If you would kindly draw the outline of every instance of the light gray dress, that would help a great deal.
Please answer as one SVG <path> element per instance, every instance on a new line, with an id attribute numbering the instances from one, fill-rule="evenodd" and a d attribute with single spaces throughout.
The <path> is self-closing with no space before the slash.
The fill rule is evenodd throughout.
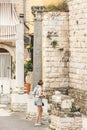
<path id="1" fill-rule="evenodd" d="M 42 98 L 39 97 L 39 93 L 41 90 L 41 86 L 39 85 L 37 85 L 34 89 L 33 93 L 35 97 L 35 99 L 34 104 L 38 106 L 42 106 Z"/>

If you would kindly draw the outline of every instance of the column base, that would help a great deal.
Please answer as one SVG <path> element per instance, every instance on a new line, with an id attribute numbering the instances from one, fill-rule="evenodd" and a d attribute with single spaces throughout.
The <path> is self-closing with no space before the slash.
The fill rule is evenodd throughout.
<path id="1" fill-rule="evenodd" d="M 27 109 L 27 102 L 28 96 L 24 91 L 23 93 L 23 89 L 22 91 L 15 91 L 15 92 L 11 94 L 11 109 L 14 111 L 26 111 Z"/>

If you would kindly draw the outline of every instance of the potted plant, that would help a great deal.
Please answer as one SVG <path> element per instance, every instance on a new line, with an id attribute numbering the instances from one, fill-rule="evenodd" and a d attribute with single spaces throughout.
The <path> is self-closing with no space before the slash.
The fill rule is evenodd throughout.
<path id="1" fill-rule="evenodd" d="M 24 83 L 25 81 L 24 86 L 27 91 L 28 94 L 30 92 L 30 88 L 31 84 L 27 83 L 26 82 L 26 77 L 28 73 L 28 72 L 33 70 L 33 65 L 30 58 L 28 58 L 25 60 L 24 67 Z"/>

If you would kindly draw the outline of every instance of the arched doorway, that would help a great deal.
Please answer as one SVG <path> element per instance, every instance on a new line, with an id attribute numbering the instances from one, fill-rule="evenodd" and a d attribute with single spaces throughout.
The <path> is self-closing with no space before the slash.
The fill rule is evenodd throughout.
<path id="1" fill-rule="evenodd" d="M 5 104 L 10 103 L 10 98 L 11 100 L 10 96 L 11 84 L 11 59 L 12 59 L 10 54 L 9 51 L 3 48 L 0 48 L 0 103 L 7 103 Z"/>
<path id="2" fill-rule="evenodd" d="M 0 48 L 0 78 L 11 78 L 11 55 L 10 54 L 6 49 Z"/>

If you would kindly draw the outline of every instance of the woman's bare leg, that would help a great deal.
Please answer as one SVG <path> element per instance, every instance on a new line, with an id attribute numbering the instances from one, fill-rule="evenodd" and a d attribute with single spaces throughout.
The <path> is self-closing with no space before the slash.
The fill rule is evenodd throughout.
<path id="1" fill-rule="evenodd" d="M 42 119 L 42 117 L 43 109 L 41 105 L 40 109 L 39 120 L 40 123 Z"/>
<path id="2" fill-rule="evenodd" d="M 36 123 L 38 123 L 40 118 L 40 112 L 41 110 L 40 106 L 37 106 L 37 112 L 36 119 Z"/>

